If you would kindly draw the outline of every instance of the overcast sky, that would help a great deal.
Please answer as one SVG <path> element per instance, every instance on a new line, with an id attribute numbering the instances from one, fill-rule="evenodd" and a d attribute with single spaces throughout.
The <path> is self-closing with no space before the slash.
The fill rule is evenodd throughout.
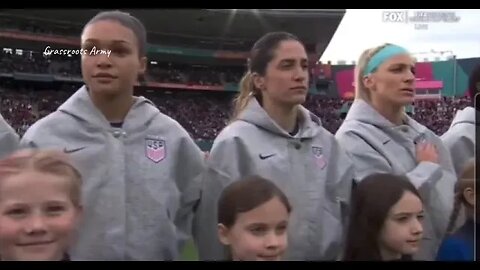
<path id="1" fill-rule="evenodd" d="M 402 9 L 354 10 L 348 9 L 331 41 L 321 58 L 322 62 L 331 61 L 335 63 L 339 60 L 345 60 L 349 63 L 353 60 L 357 61 L 359 56 L 364 49 L 382 44 L 386 42 L 393 43 L 403 46 L 417 55 L 418 59 L 439 57 L 444 58 L 453 53 L 459 58 L 480 57 L 480 9 L 471 10 L 453 9 L 420 10 L 416 9 Z M 415 11 L 443 11 L 454 12 L 459 21 L 451 23 L 438 22 L 434 23 L 428 23 L 428 29 L 421 30 L 415 29 L 415 23 L 395 23 L 383 21 L 385 12 L 392 11 L 407 11 L 408 17 L 412 17 Z M 438 53 L 429 53 L 432 49 L 436 51 L 445 51 L 443 56 Z"/>

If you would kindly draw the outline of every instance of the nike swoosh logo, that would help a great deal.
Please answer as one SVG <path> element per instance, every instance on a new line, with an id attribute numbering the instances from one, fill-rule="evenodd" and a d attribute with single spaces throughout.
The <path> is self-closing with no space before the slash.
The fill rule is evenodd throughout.
<path id="1" fill-rule="evenodd" d="M 259 154 L 259 158 L 262 160 L 264 160 L 276 155 L 276 154 L 265 155 Z"/>
<path id="2" fill-rule="evenodd" d="M 79 151 L 80 151 L 86 148 L 86 147 L 75 148 L 73 149 L 67 149 L 65 146 L 64 151 L 64 153 L 73 153 Z"/>

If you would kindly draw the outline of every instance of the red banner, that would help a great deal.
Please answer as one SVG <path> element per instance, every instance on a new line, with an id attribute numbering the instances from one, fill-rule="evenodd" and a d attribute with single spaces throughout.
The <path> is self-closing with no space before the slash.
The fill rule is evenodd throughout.
<path id="1" fill-rule="evenodd" d="M 216 58 L 227 59 L 246 59 L 249 57 L 249 53 L 247 52 L 243 52 L 225 51 L 217 51 L 214 53 L 214 57 Z"/>
<path id="2" fill-rule="evenodd" d="M 190 90 L 197 90 L 218 91 L 224 91 L 224 86 L 216 86 L 196 85 L 179 84 L 171 83 L 166 83 L 148 82 L 146 87 L 163 88 L 175 89 Z"/>
<path id="3" fill-rule="evenodd" d="M 77 46 L 80 46 L 80 39 L 72 38 L 64 38 L 55 36 L 41 35 L 37 35 L 27 34 L 20 32 L 1 31 L 0 33 L 0 37 L 10 38 L 35 41 L 46 42 L 61 44 Z"/>
<path id="4" fill-rule="evenodd" d="M 443 81 L 423 81 L 419 80 L 415 82 L 415 88 L 418 89 L 425 89 L 438 90 L 440 91 L 443 87 Z"/>

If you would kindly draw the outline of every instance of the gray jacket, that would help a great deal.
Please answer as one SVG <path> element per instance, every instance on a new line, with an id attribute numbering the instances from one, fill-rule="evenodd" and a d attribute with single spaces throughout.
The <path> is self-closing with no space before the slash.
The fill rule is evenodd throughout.
<path id="1" fill-rule="evenodd" d="M 382 173 L 405 174 L 418 189 L 425 203 L 426 215 L 424 226 L 425 240 L 417 259 L 433 260 L 445 232 L 453 206 L 454 190 L 456 179 L 449 153 L 438 136 L 405 114 L 408 123 L 397 127 L 381 115 L 366 102 L 362 100 L 356 100 L 352 105 L 344 122 L 337 132 L 336 137 L 353 157 L 356 171 L 356 179 L 361 179 L 373 173 Z M 426 141 L 434 144 L 439 154 L 439 165 L 431 162 L 416 162 L 415 144 L 422 142 Z"/>
<path id="2" fill-rule="evenodd" d="M 237 120 L 225 128 L 217 137 L 212 148 L 203 182 L 202 195 L 195 222 L 196 240 L 199 247 L 199 255 L 202 260 L 226 260 L 225 248 L 218 242 L 217 229 L 217 202 L 222 191 L 228 184 L 254 174 L 259 175 L 273 181 L 279 188 L 285 192 L 293 207 L 289 227 L 289 247 L 287 253 L 287 260 L 336 260 L 341 253 L 353 178 L 353 166 L 348 156 L 339 146 L 333 136 L 321 126 L 320 119 L 304 108 L 300 106 L 302 120 L 298 133 L 293 137 L 277 125 L 267 114 L 255 99 L 252 99 Z"/>
<path id="3" fill-rule="evenodd" d="M 15 131 L 6 121 L 3 117 L 4 116 L 0 115 L 0 159 L 4 158 L 11 154 L 17 150 L 19 146 L 19 137 L 18 135 Z"/>
<path id="4" fill-rule="evenodd" d="M 73 260 L 178 260 L 180 250 L 191 235 L 191 225 L 193 217 L 193 209 L 200 199 L 201 175 L 204 166 L 203 154 L 185 130 L 175 121 L 162 113 L 148 100 L 142 97 L 137 97 L 134 104 L 128 113 L 121 128 L 113 128 L 100 111 L 95 107 L 90 98 L 86 87 L 82 87 L 53 113 L 34 124 L 27 132 L 22 140 L 22 145 L 34 147 L 62 149 L 69 153 L 82 174 L 84 183 L 83 188 L 84 218 L 79 227 L 78 235 L 70 253 Z"/>
<path id="5" fill-rule="evenodd" d="M 457 112 L 455 118 L 454 118 L 448 131 L 441 137 L 443 142 L 450 152 L 457 176 L 460 177 L 460 176 L 467 161 L 475 156 L 475 118 L 476 112 L 474 107 L 468 107 Z"/>

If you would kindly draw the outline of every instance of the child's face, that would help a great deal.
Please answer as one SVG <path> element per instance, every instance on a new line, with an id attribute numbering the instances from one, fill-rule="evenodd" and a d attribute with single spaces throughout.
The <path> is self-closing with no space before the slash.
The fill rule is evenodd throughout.
<path id="1" fill-rule="evenodd" d="M 233 258 L 233 260 L 253 261 L 274 260 L 281 260 L 287 247 L 287 227 L 289 214 L 286 208 L 279 199 L 276 197 L 250 211 L 238 214 L 234 225 L 229 229 L 220 224 L 219 229 L 220 239 L 223 244 L 230 246 Z"/>
<path id="2" fill-rule="evenodd" d="M 381 253 L 384 260 L 392 259 L 396 259 L 403 255 L 413 255 L 419 248 L 423 233 L 423 227 L 422 223 L 424 214 L 423 211 L 423 205 L 421 201 L 417 196 L 410 192 L 406 191 L 399 200 L 390 210 L 387 216 L 386 220 L 380 233 L 380 239 L 379 244 Z"/>
<path id="3" fill-rule="evenodd" d="M 69 239 L 79 218 L 81 210 L 72 203 L 70 191 L 70 183 L 63 177 L 42 173 L 29 171 L 5 178 L 0 183 L 0 257 L 4 260 L 61 260 L 67 250 L 69 243 Z"/>

